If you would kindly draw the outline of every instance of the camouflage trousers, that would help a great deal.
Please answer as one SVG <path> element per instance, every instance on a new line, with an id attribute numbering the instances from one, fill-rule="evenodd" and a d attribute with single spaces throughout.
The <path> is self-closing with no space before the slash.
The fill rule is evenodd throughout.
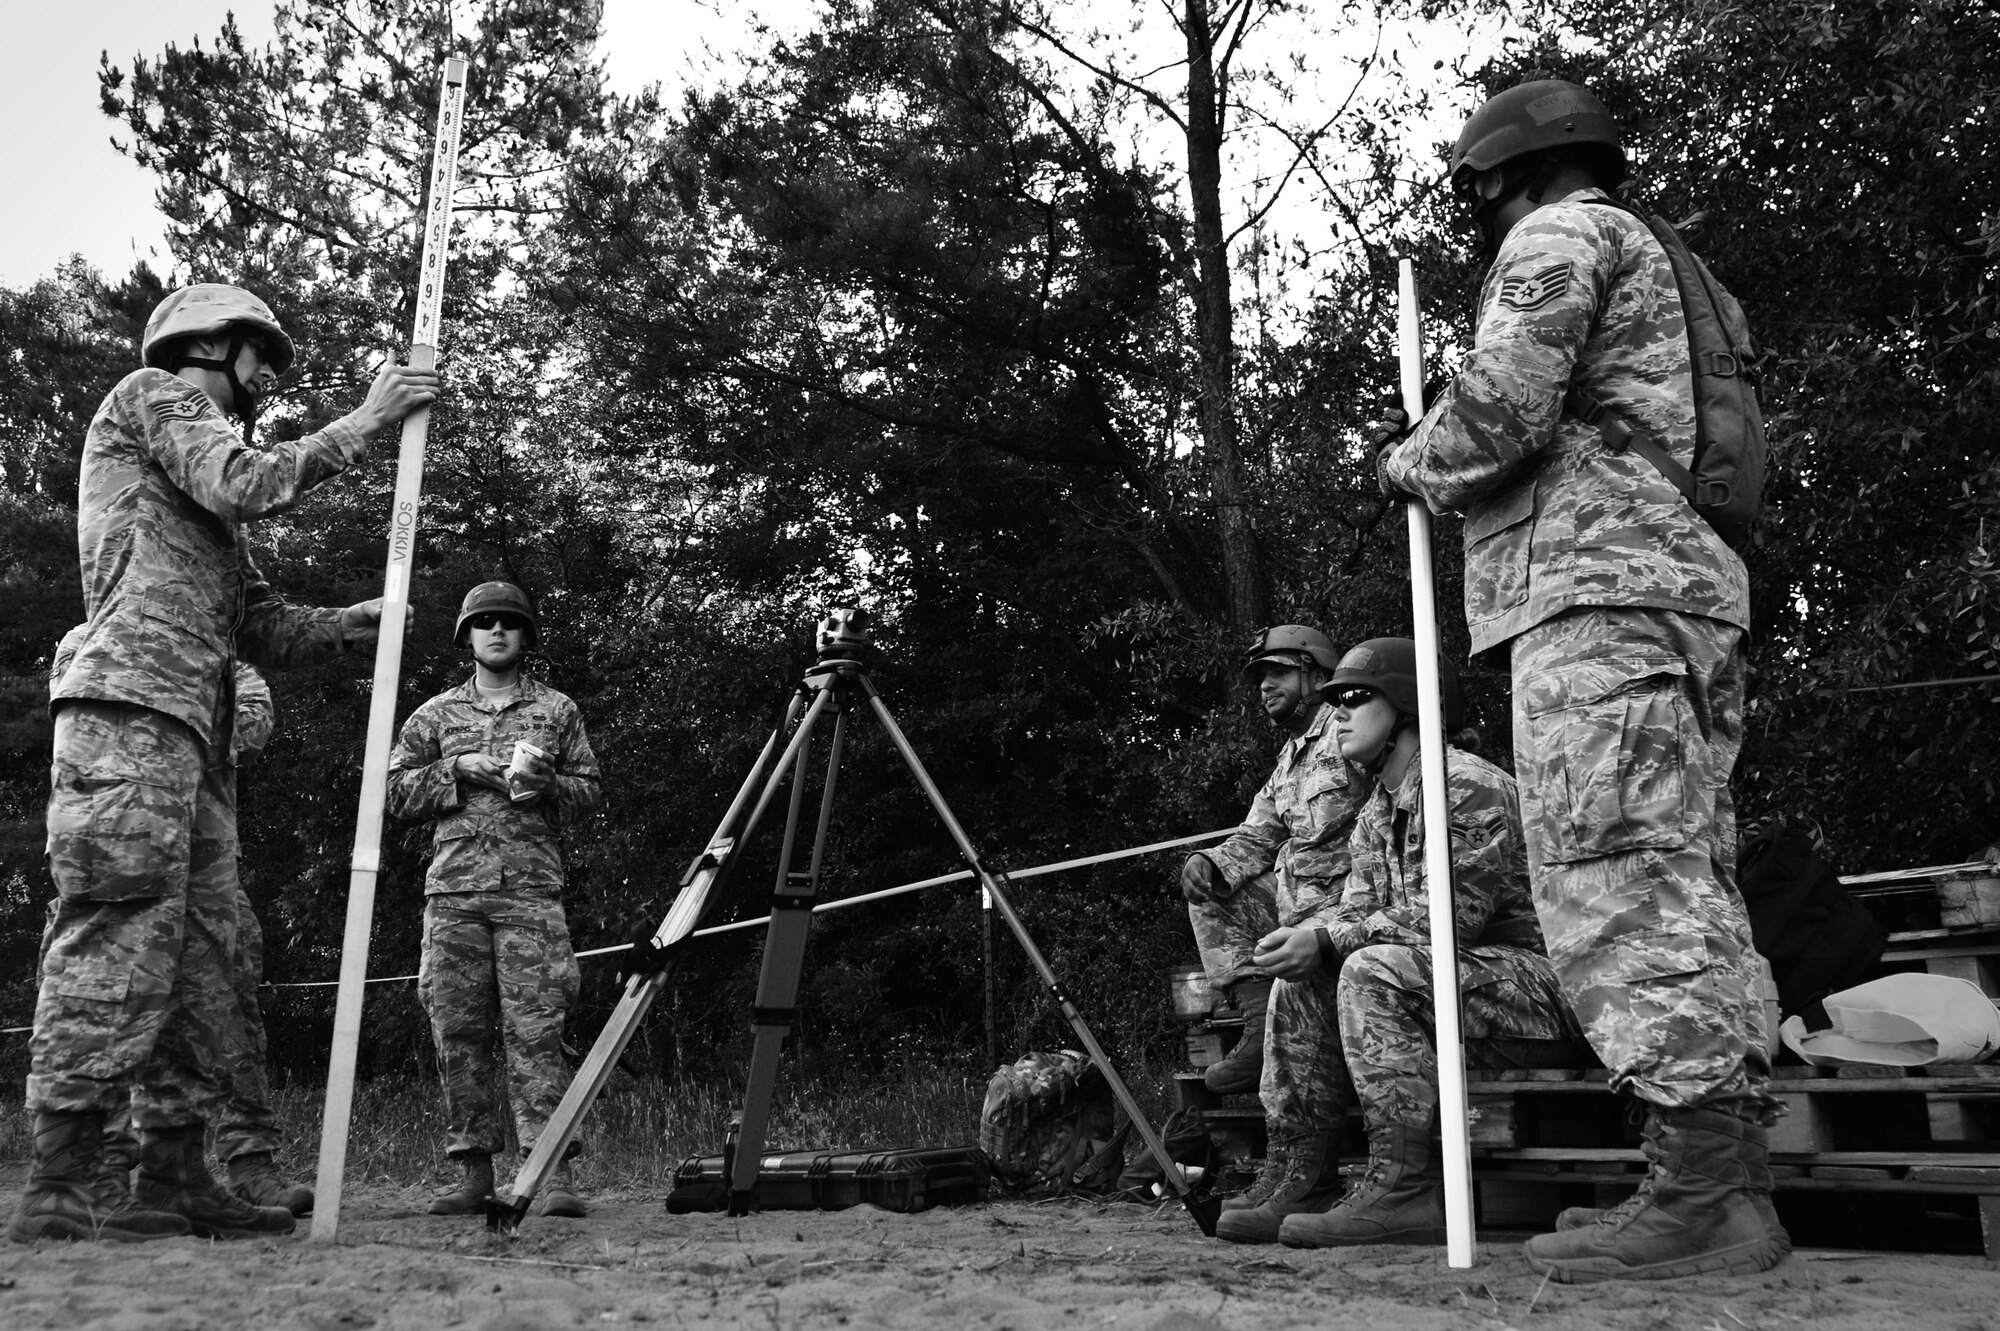
<path id="1" fill-rule="evenodd" d="M 234 768 L 179 721 L 139 706 L 84 701 L 68 703 L 56 716 L 51 796 L 47 813 L 49 866 L 58 894 L 45 933 L 26 1100 L 30 1110 L 116 1113 L 131 1102 L 140 1129 L 174 1128 L 200 1122 L 221 1092 L 220 1035 L 237 1021 L 229 961 L 237 946 Z"/>
<path id="2" fill-rule="evenodd" d="M 1736 840 L 1729 780 L 1740 747 L 1746 658 L 1742 631 L 1720 621 L 1662 610 L 1583 607 L 1524 632 L 1512 645 L 1515 751 L 1534 900 L 1552 961 L 1586 1038 L 1613 1075 L 1614 1088 L 1662 1108 L 1719 1104 L 1758 1119 L 1775 1117 L 1757 956 L 1733 874 Z"/>
<path id="3" fill-rule="evenodd" d="M 1258 1091 L 1272 1137 L 1299 1138 L 1338 1131 L 1348 1108 L 1356 1103 L 1355 1089 L 1343 1053 L 1337 1016 L 1338 974 L 1325 967 L 1302 980 L 1275 979 L 1266 1016 L 1264 1062 Z"/>
<path id="4" fill-rule="evenodd" d="M 1184 889 L 1192 931 L 1210 985 L 1218 991 L 1242 979 L 1260 978 L 1266 973 L 1250 963 L 1257 941 L 1274 930 L 1278 924 L 1276 876 L 1268 871 L 1240 884 L 1234 891 L 1201 892 Z"/>
<path id="5" fill-rule="evenodd" d="M 1433 959 L 1429 946 L 1376 944 L 1359 949 L 1345 960 L 1340 972 L 1337 1003 L 1341 1045 L 1350 1079 L 1369 1128 L 1391 1124 L 1429 1127 L 1438 1104 Z M 1583 1056 L 1576 1022 L 1565 1004 L 1549 958 L 1525 948 L 1477 945 L 1459 950 L 1460 1026 L 1467 1064 L 1477 1067 L 1574 1065 Z"/>
<path id="6" fill-rule="evenodd" d="M 508 1086 L 519 1147 L 528 1152 L 569 1084 L 562 1041 L 564 1016 L 578 994 L 580 979 L 560 901 L 551 896 L 504 891 L 432 894 L 426 900 L 418 992 L 432 1025 L 446 1104 L 448 1155 L 500 1154 L 505 1146 L 502 1120 L 493 1095 L 496 1044 L 505 1046 Z"/>
<path id="7" fill-rule="evenodd" d="M 1259 1093 L 1271 1133 L 1300 1136 L 1338 1129 L 1347 1109 L 1359 1103 L 1370 1121 L 1427 1123 L 1437 1101 L 1431 953 L 1428 947 L 1378 943 L 1355 951 L 1335 973 L 1324 969 L 1302 981 L 1276 980 L 1267 1017 L 1265 1061 Z M 1507 945 L 1460 949 L 1461 1031 L 1469 1064 L 1485 1067 L 1573 1065 L 1585 1056 L 1547 957 Z"/>
<path id="8" fill-rule="evenodd" d="M 216 1159 L 224 1164 L 240 1156 L 276 1153 L 284 1141 L 273 1109 L 266 1068 L 266 1037 L 258 995 L 263 969 L 263 933 L 248 898 L 239 886 L 236 891 L 236 946 L 231 961 L 237 1020 L 220 1030 L 219 1070 L 223 1081 L 223 1098 L 205 1111 Z M 129 1168 L 137 1164 L 138 1143 L 131 1109 L 108 1118 L 104 1131 L 104 1158 Z M 142 1098 L 135 1089 L 134 1100 Z"/>

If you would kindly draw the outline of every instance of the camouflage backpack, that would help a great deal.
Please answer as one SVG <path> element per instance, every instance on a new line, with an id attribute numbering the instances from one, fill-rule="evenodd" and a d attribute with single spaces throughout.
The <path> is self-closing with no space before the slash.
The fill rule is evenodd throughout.
<path id="1" fill-rule="evenodd" d="M 1029 1053 L 1013 1064 L 998 1068 L 989 1083 L 981 1114 L 980 1143 L 1002 1181 L 1016 1191 L 1102 1190 L 1114 1186 L 1123 1161 L 1123 1133 L 1112 1133 L 1113 1105 L 1108 1084 L 1086 1054 L 1073 1049 L 1052 1053 Z"/>

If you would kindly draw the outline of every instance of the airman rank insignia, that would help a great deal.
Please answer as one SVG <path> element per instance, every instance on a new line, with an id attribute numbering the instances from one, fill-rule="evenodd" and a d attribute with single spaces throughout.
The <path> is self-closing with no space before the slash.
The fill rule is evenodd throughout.
<path id="1" fill-rule="evenodd" d="M 1530 311 L 1540 308 L 1565 294 L 1569 286 L 1570 266 L 1567 262 L 1560 262 L 1530 275 L 1509 277 L 1502 280 L 1499 298 L 1501 304 L 1518 311 Z"/>
<path id="2" fill-rule="evenodd" d="M 209 400 L 198 391 L 154 405 L 154 415 L 162 421 L 184 420 L 190 421 L 202 418 L 212 410 Z"/>

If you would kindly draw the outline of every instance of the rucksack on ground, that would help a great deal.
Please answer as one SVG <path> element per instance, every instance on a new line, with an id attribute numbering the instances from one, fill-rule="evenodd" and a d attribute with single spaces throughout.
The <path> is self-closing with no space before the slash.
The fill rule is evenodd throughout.
<path id="1" fill-rule="evenodd" d="M 1837 869 L 1821 855 L 1812 837 L 1799 828 L 1779 824 L 1746 839 L 1739 850 L 1737 884 L 1746 905 L 1755 946 L 1770 964 L 1782 1015 L 1802 1014 L 1827 994 L 1852 987 L 1869 978 L 1880 962 L 1887 935 L 1868 909 L 1841 886 Z"/>
<path id="2" fill-rule="evenodd" d="M 1015 1191 L 1108 1190 L 1115 1185 L 1122 1163 L 1123 1134 L 1113 1133 L 1113 1103 L 1109 1085 L 1087 1055 L 1075 1049 L 1051 1053 L 1035 1052 L 997 1070 L 989 1082 L 981 1114 L 980 1145 L 993 1164 L 996 1177 Z"/>
<path id="3" fill-rule="evenodd" d="M 1693 381 L 1695 439 L 1691 466 L 1683 467 L 1663 445 L 1613 408 L 1572 391 L 1571 400 L 1578 415 L 1601 432 L 1607 445 L 1616 451 L 1630 447 L 1652 462 L 1676 487 L 1688 502 L 1734 549 L 1747 547 L 1761 506 L 1768 451 L 1759 387 L 1762 356 L 1738 302 L 1664 220 L 1620 200 L 1602 200 L 1641 219 L 1665 250 L 1675 275 L 1685 319 Z"/>

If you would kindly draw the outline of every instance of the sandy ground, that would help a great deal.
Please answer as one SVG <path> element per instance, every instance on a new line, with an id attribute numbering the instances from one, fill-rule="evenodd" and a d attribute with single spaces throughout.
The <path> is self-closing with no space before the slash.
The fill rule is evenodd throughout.
<path id="1" fill-rule="evenodd" d="M 1179 1206 L 1011 1201 L 902 1216 L 866 1206 L 839 1212 L 773 1212 L 746 1218 L 667 1215 L 660 1194 L 599 1196 L 588 1220 L 529 1219 L 512 1240 L 487 1233 L 480 1221 L 427 1217 L 422 1190 L 367 1186 L 349 1189 L 337 1242 L 288 1239 L 213 1244 L 185 1238 L 140 1245 L 0 1244 L 0 1328 L 33 1329 L 384 1328 L 464 1327 L 484 1331 L 635 1325 L 740 1328 L 1115 1328 L 1136 1331 L 1209 1331 L 1214 1328 L 1688 1328 L 1713 1331 L 1771 1328 L 2000 1327 L 2000 1270 L 1980 1257 L 1799 1254 L 1763 1277 L 1568 1288 L 1543 1282 L 1522 1260 L 1519 1235 L 1485 1235 L 1473 1270 L 1449 1271 L 1439 1251 L 1379 1248 L 1333 1253 L 1231 1245 L 1203 1238 Z M 22 1171 L 0 1169 L 0 1186 L 17 1196 Z"/>

